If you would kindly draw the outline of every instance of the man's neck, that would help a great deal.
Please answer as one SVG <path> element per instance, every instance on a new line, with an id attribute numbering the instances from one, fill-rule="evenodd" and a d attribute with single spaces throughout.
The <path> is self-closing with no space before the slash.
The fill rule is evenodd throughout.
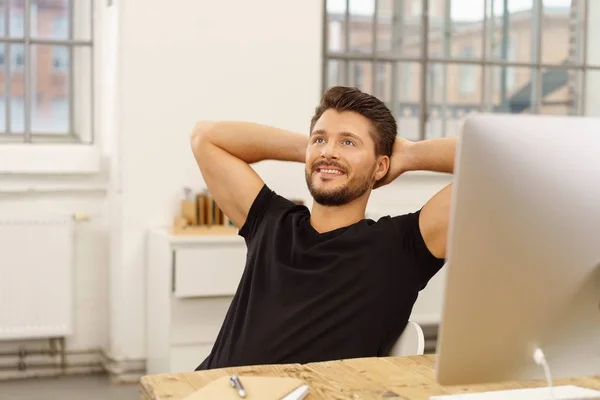
<path id="1" fill-rule="evenodd" d="M 322 233 L 328 232 L 333 230 L 351 225 L 360 221 L 365 218 L 366 203 L 366 199 L 359 198 L 347 204 L 340 206 L 324 206 L 314 202 L 311 212 L 310 222 L 312 226 L 317 232 Z"/>

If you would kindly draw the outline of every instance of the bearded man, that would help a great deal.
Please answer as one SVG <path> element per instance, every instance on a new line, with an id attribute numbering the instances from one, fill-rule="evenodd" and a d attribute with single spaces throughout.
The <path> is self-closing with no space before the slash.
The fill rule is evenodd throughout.
<path id="1" fill-rule="evenodd" d="M 247 258 L 244 272 L 211 353 L 195 370 L 247 365 L 314 362 L 361 357 L 386 356 L 405 328 L 419 293 L 444 264 L 452 185 L 441 190 L 420 209 L 405 215 L 387 216 L 375 221 L 365 218 L 365 210 L 372 190 L 391 182 L 406 171 L 425 170 L 452 173 L 454 166 L 456 137 L 411 142 L 398 136 L 395 118 L 383 102 L 373 96 L 351 87 L 333 87 L 324 94 L 311 121 L 309 134 L 296 133 L 254 123 L 201 121 L 196 125 L 191 140 L 193 153 L 208 188 L 218 205 L 236 225 L 247 246 Z M 305 179 L 314 201 L 311 209 L 293 202 L 272 191 L 249 165 L 267 159 L 305 163 Z"/>

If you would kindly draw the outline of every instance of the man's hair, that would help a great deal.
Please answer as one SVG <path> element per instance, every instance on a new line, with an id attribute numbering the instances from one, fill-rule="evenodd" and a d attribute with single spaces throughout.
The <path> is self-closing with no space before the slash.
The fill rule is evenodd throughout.
<path id="1" fill-rule="evenodd" d="M 397 134 L 397 123 L 390 110 L 382 101 L 371 95 L 363 92 L 356 88 L 350 87 L 337 86 L 329 89 L 323 96 L 320 103 L 315 109 L 315 113 L 311 120 L 310 131 L 312 132 L 315 124 L 325 111 L 329 109 L 334 109 L 338 111 L 352 111 L 360 114 L 370 120 L 374 126 L 375 132 L 370 132 L 375 143 L 375 151 L 376 155 L 384 155 L 391 156 L 394 142 Z"/>

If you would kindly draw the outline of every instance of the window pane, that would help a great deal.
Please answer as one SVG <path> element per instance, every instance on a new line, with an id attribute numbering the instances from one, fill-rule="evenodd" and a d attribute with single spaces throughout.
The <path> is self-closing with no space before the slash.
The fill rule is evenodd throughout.
<path id="1" fill-rule="evenodd" d="M 346 22 L 345 18 L 346 8 L 346 0 L 326 0 L 327 14 L 327 23 L 328 51 L 337 52 L 341 52 L 346 51 L 346 47 L 345 26 Z"/>
<path id="2" fill-rule="evenodd" d="M 542 76 L 542 99 L 540 107 L 540 114 L 557 115 L 577 115 L 579 110 L 580 86 L 581 83 L 579 77 L 581 73 L 576 70 L 571 71 L 563 69 L 551 69 L 543 71 Z"/>
<path id="3" fill-rule="evenodd" d="M 31 67 L 32 77 L 31 128 L 34 133 L 68 134 L 69 127 L 69 50 L 66 46 L 33 45 L 32 50 Z"/>
<path id="4" fill-rule="evenodd" d="M 377 12 L 377 51 L 385 53 L 391 51 L 391 45 L 392 21 L 394 21 L 394 9 L 393 7 L 395 3 L 393 0 L 379 0 Z"/>
<path id="5" fill-rule="evenodd" d="M 391 94 L 393 98 L 390 102 L 390 107 L 397 119 L 398 129 L 401 136 L 410 140 L 419 140 L 419 133 L 420 93 L 420 80 L 421 72 L 419 63 L 398 63 L 392 66 L 391 77 L 396 77 L 395 84 L 389 85 L 396 88 L 395 93 Z"/>
<path id="6" fill-rule="evenodd" d="M 531 93 L 532 89 L 531 80 L 532 75 L 530 68 L 504 67 L 491 67 L 487 69 L 486 80 L 486 92 L 485 111 L 505 113 L 516 113 L 529 112 L 531 105 Z"/>
<path id="7" fill-rule="evenodd" d="M 493 8 L 489 7 L 488 18 L 488 39 L 487 58 L 497 60 L 503 60 L 511 62 L 521 62 L 532 63 L 531 52 L 532 54 L 531 38 L 533 19 L 532 0 L 509 0 L 507 9 L 504 8 L 504 1 L 496 0 Z"/>
<path id="8" fill-rule="evenodd" d="M 34 37 L 63 40 L 69 39 L 69 29 L 73 28 L 73 39 L 86 40 L 91 39 L 91 28 L 90 24 L 92 8 L 91 7 L 92 0 L 56 0 L 52 1 L 42 0 L 31 0 L 31 35 Z M 73 13 L 72 18 L 69 17 L 71 12 Z M 71 22 L 72 20 L 73 26 L 71 27 Z"/>
<path id="9" fill-rule="evenodd" d="M 600 70 L 588 70 L 587 72 L 585 96 L 585 115 L 591 117 L 600 117 Z"/>
<path id="10" fill-rule="evenodd" d="M 0 135 L 6 134 L 6 82 L 7 84 L 6 68 L 7 64 L 5 59 L 6 53 L 6 44 L 0 44 Z"/>
<path id="11" fill-rule="evenodd" d="M 420 38 L 420 0 L 415 4 L 411 4 L 412 2 L 392 0 L 380 0 L 378 4 L 378 16 L 377 51 L 384 54 L 389 53 L 410 57 L 419 57 L 421 53 Z"/>
<path id="12" fill-rule="evenodd" d="M 372 53 L 372 34 L 374 7 L 374 0 L 350 0 L 349 19 L 349 43 L 346 43 L 346 0 L 327 0 L 328 28 L 328 50 L 338 52 L 340 51 L 354 53 Z"/>
<path id="13" fill-rule="evenodd" d="M 30 35 L 34 37 L 39 37 L 57 39 L 68 39 L 69 35 L 69 13 L 68 0 L 55 0 L 51 2 L 40 0 L 32 0 L 30 7 L 31 24 L 30 25 Z"/>
<path id="14" fill-rule="evenodd" d="M 5 37 L 6 35 L 6 31 L 8 27 L 8 24 L 6 24 L 7 12 L 7 1 L 9 0 L 0 0 L 0 37 Z"/>
<path id="15" fill-rule="evenodd" d="M 77 138 L 80 142 L 88 143 L 92 142 L 92 112 L 91 59 L 91 49 L 87 47 L 72 47 L 72 61 L 69 57 L 69 48 L 65 46 L 35 45 L 32 48 L 32 91 L 34 95 L 31 103 L 32 133 L 39 135 L 62 135 Z M 34 136 L 34 141 L 45 139 Z"/>
<path id="16" fill-rule="evenodd" d="M 445 9 L 446 1 L 438 1 L 440 5 L 432 10 L 435 14 L 430 14 L 430 25 L 429 54 L 433 57 L 441 57 L 445 56 L 455 58 L 480 59 L 482 55 L 484 4 L 483 0 L 453 0 L 451 3 L 450 16 L 450 20 L 446 21 L 445 17 L 446 11 Z M 446 26 L 448 22 L 451 26 Z"/>
<path id="17" fill-rule="evenodd" d="M 327 34 L 328 38 L 328 51 L 333 52 L 341 52 L 345 50 L 344 22 L 344 16 L 337 14 L 328 14 L 328 30 Z"/>
<path id="18" fill-rule="evenodd" d="M 23 6 L 24 2 L 20 2 L 15 0 L 10 0 L 9 25 L 9 35 L 12 37 L 24 37 L 25 30 L 24 29 L 25 22 L 24 17 L 24 10 Z"/>
<path id="19" fill-rule="evenodd" d="M 77 46 L 73 48 L 73 63 L 72 78 L 73 86 L 72 90 L 71 107 L 73 111 L 72 119 L 73 121 L 72 133 L 77 136 L 78 140 L 83 143 L 93 143 L 93 105 L 95 100 L 92 96 L 93 92 L 92 87 L 91 48 L 86 46 Z M 62 99 L 56 99 L 55 107 L 62 111 Z"/>
<path id="20" fill-rule="evenodd" d="M 373 93 L 372 76 L 372 62 L 349 62 L 349 80 L 348 85 L 355 87 L 367 93 Z"/>
<path id="21" fill-rule="evenodd" d="M 12 44 L 9 46 L 10 78 L 9 77 L 10 85 L 10 124 L 12 133 L 18 133 L 22 134 L 24 130 L 25 120 L 25 98 L 24 71 L 25 49 L 23 44 Z"/>
<path id="22" fill-rule="evenodd" d="M 480 110 L 481 106 L 481 79 L 482 67 L 475 65 L 453 64 L 429 64 L 428 69 L 427 85 L 428 111 L 428 119 L 426 127 L 426 138 L 435 138 L 457 135 L 461 121 L 468 113 Z"/>
<path id="23" fill-rule="evenodd" d="M 584 44 L 587 48 L 587 60 L 590 65 L 600 66 L 600 23 L 594 21 L 599 21 L 600 11 L 600 1 L 589 1 L 588 4 L 589 10 L 587 11 L 589 20 L 587 36 L 587 43 Z"/>
<path id="24" fill-rule="evenodd" d="M 329 88 L 335 86 L 346 85 L 345 81 L 346 83 L 344 72 L 345 71 L 344 66 L 344 62 L 337 60 L 328 60 L 328 75 L 326 78 L 326 87 Z"/>
<path id="25" fill-rule="evenodd" d="M 571 0 L 543 0 L 542 41 L 542 62 L 549 64 L 561 64 L 565 62 L 576 63 L 581 53 L 579 48 L 582 38 L 582 26 L 577 15 L 578 10 L 574 9 L 574 13 L 571 16 Z"/>
<path id="26" fill-rule="evenodd" d="M 372 29 L 373 27 L 374 0 L 350 0 L 350 30 L 349 51 L 352 53 L 372 53 L 373 35 Z"/>
<path id="27" fill-rule="evenodd" d="M 457 66 L 458 72 L 458 96 L 455 97 L 457 101 L 464 100 L 462 101 L 472 102 L 479 98 L 480 90 L 480 81 L 481 68 L 478 66 L 464 64 L 466 65 Z"/>
<path id="28" fill-rule="evenodd" d="M 374 91 L 371 93 L 387 104 L 391 103 L 392 87 L 392 63 L 384 63 L 380 62 L 376 64 Z"/>

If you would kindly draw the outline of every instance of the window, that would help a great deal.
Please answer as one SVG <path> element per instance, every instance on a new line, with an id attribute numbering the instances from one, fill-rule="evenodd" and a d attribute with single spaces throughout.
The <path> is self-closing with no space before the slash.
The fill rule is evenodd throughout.
<path id="1" fill-rule="evenodd" d="M 72 0 L 50 1 L 32 0 L 28 2 L 9 2 L 0 13 L 0 82 L 5 82 L 0 88 L 0 143 L 44 143 L 48 142 L 71 143 L 93 143 L 93 108 L 92 87 L 93 81 L 92 54 L 94 41 L 91 29 L 94 0 Z"/>
<path id="2" fill-rule="evenodd" d="M 386 68 L 384 64 L 379 63 L 376 67 L 376 78 L 375 76 L 376 81 L 375 86 L 378 96 L 380 96 L 385 97 L 386 89 Z"/>
<path id="3" fill-rule="evenodd" d="M 463 117 L 473 111 L 524 113 L 563 112 L 568 115 L 581 115 L 586 108 L 585 96 L 579 95 L 579 84 L 600 71 L 600 64 L 585 64 L 582 49 L 591 48 L 585 41 L 589 35 L 582 34 L 587 4 L 592 2 L 564 0 L 474 2 L 470 0 L 419 0 L 378 2 L 379 11 L 373 12 L 375 0 L 360 0 L 368 4 L 360 15 L 358 9 L 352 11 L 352 18 L 346 22 L 345 10 L 329 8 L 334 3 L 341 5 L 344 1 L 326 0 L 329 47 L 324 60 L 323 91 L 334 84 L 351 86 L 360 85 L 361 89 L 381 97 L 394 113 L 403 136 L 416 140 L 457 134 Z M 362 52 L 352 52 L 342 44 L 344 37 L 360 38 Z M 428 1 L 429 15 L 424 17 L 421 12 L 423 1 Z M 359 21 L 370 21 L 375 24 L 366 31 Z M 423 33 L 424 18 L 429 18 L 429 29 Z M 387 65 L 388 71 L 381 75 L 378 65 Z M 352 68 L 361 65 L 360 74 Z M 429 51 L 424 51 L 424 39 Z"/>
<path id="4" fill-rule="evenodd" d="M 68 71 L 69 59 L 69 48 L 66 46 L 53 46 L 52 66 L 55 71 Z"/>
<path id="5" fill-rule="evenodd" d="M 362 69 L 360 65 L 356 65 L 355 64 L 353 73 L 354 75 L 354 86 L 360 89 L 363 87 L 363 81 L 362 79 L 363 73 Z"/>
<path id="6" fill-rule="evenodd" d="M 421 2 L 424 0 L 412 0 L 411 8 L 411 12 L 412 16 L 420 16 L 422 12 L 422 7 Z"/>
<path id="7" fill-rule="evenodd" d="M 507 38 L 506 61 L 511 62 L 517 61 L 516 56 L 516 45 L 514 36 Z M 514 89 L 516 85 L 516 70 L 513 68 L 506 68 L 505 86 L 508 91 L 510 91 Z M 503 59 L 503 50 L 501 46 L 498 46 L 497 51 L 497 55 L 498 59 Z M 499 69 L 498 79 L 499 85 L 501 85 L 502 75 L 502 69 Z"/>
<path id="8" fill-rule="evenodd" d="M 459 89 L 461 94 L 472 94 L 475 92 L 476 80 L 476 69 L 471 65 L 461 65 L 459 72 Z M 474 51 L 473 47 L 469 45 L 462 48 L 461 57 L 465 59 L 471 59 L 474 55 Z"/>

